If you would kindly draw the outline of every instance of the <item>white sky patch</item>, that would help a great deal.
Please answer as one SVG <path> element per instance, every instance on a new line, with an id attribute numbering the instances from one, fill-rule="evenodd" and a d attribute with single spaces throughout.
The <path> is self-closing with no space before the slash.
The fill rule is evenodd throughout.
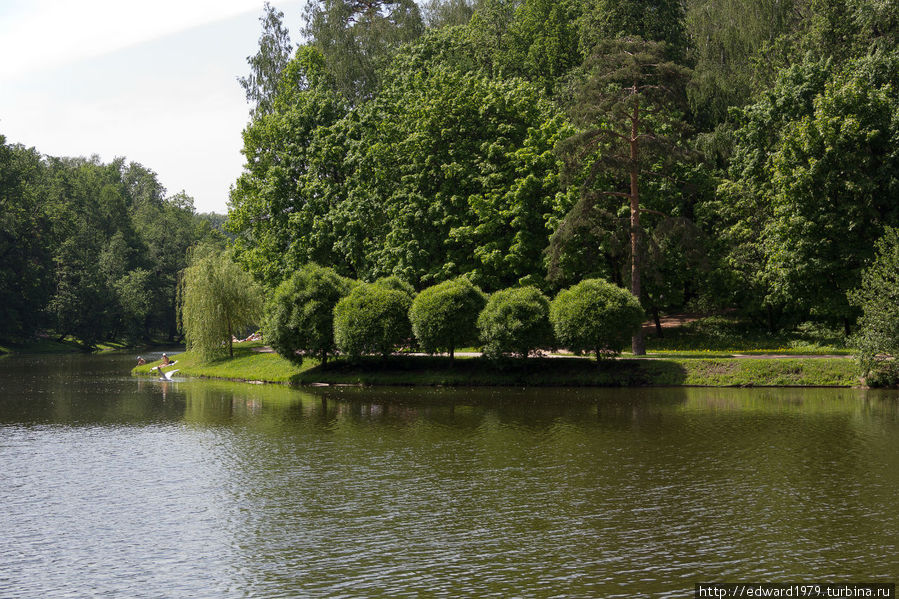
<path id="1" fill-rule="evenodd" d="M 136 2 L 132 0 L 32 0 L 28 2 L 0 2 L 0 56 L 5 57 L 0 63 L 0 79 L 94 57 L 208 23 L 248 12 L 261 13 L 263 3 L 256 0 L 156 0 L 150 2 Z"/>
<path id="2" fill-rule="evenodd" d="M 157 0 L 150 2 L 91 0 L 57 2 L 0 0 L 0 93 L 0 131 L 10 143 L 20 143 L 52 156 L 99 156 L 105 162 L 121 155 L 156 172 L 170 195 L 183 190 L 195 199 L 198 212 L 225 212 L 229 189 L 239 175 L 243 164 L 241 132 L 249 119 L 249 107 L 237 79 L 248 72 L 246 57 L 257 52 L 263 2 L 246 0 Z M 299 38 L 303 1 L 272 2 L 283 11 L 294 42 Z"/>

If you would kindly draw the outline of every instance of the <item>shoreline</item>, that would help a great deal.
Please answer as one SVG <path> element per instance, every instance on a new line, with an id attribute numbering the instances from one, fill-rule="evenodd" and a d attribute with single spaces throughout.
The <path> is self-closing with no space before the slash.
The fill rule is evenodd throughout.
<path id="1" fill-rule="evenodd" d="M 235 348 L 234 357 L 203 364 L 189 352 L 176 355 L 178 376 L 226 380 L 256 384 L 285 384 L 291 386 L 345 386 L 562 387 L 727 387 L 842 388 L 863 387 L 855 361 L 849 357 L 696 357 L 682 358 L 665 356 L 627 357 L 598 361 L 581 357 L 534 357 L 523 360 L 492 361 L 478 357 L 458 357 L 452 362 L 448 357 L 395 355 L 388 358 L 370 357 L 355 363 L 340 358 L 332 359 L 324 367 L 314 360 L 308 359 L 298 366 L 273 353 L 260 351 L 258 347 Z M 132 369 L 132 376 L 151 375 L 150 370 L 158 361 Z"/>

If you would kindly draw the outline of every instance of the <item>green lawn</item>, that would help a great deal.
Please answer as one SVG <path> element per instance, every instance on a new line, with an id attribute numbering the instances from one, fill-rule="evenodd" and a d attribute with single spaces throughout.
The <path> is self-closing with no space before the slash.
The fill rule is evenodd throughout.
<path id="1" fill-rule="evenodd" d="M 799 358 L 773 359 L 695 358 L 594 360 L 574 357 L 540 358 L 494 362 L 481 358 L 458 358 L 453 362 L 445 357 L 396 355 L 386 359 L 371 357 L 355 363 L 342 359 L 333 359 L 324 367 L 314 360 L 305 360 L 302 366 L 296 366 L 276 354 L 259 352 L 258 345 L 235 348 L 235 356 L 205 364 L 189 353 L 176 356 L 179 375 L 305 385 L 320 383 L 364 385 L 529 386 L 859 386 L 856 362 L 848 358 Z M 134 368 L 134 374 L 148 376 L 156 363 Z"/>

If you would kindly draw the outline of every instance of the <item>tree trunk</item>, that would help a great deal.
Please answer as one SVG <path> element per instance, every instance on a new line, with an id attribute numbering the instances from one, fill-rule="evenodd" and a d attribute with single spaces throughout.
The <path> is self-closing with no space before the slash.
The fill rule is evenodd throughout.
<path id="1" fill-rule="evenodd" d="M 233 337 L 234 339 L 230 317 L 227 321 L 228 336 L 228 340 L 229 356 L 233 358 Z"/>
<path id="2" fill-rule="evenodd" d="M 849 318 L 848 317 L 844 317 L 843 321 L 844 327 L 844 331 L 846 338 L 850 337 L 851 333 L 851 322 Z"/>
<path id="3" fill-rule="evenodd" d="M 639 301 L 641 294 L 641 282 L 640 278 L 641 268 L 639 252 L 640 238 L 640 216 L 638 179 L 639 169 L 639 143 L 638 139 L 639 129 L 639 100 L 635 100 L 631 120 L 630 155 L 630 195 L 631 255 L 631 292 Z M 637 355 L 645 355 L 645 345 L 641 328 L 632 338 L 632 354 Z M 636 82 L 633 90 L 636 94 Z"/>

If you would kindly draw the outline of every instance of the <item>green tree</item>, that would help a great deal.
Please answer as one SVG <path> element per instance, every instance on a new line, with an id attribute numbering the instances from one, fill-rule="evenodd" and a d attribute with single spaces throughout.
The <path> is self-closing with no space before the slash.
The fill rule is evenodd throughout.
<path id="1" fill-rule="evenodd" d="M 598 360 L 606 356 L 619 354 L 642 324 L 645 314 L 636 297 L 627 291 L 601 279 L 588 279 L 570 288 L 560 291 L 550 304 L 550 319 L 558 342 L 573 351 L 584 351 L 593 352 Z"/>
<path id="2" fill-rule="evenodd" d="M 287 278 L 292 270 L 312 261 L 331 263 L 327 216 L 330 199 L 310 191 L 319 175 L 312 169 L 323 161 L 323 176 L 339 169 L 329 164 L 339 160 L 340 149 L 329 152 L 320 159 L 312 152 L 321 145 L 316 140 L 345 114 L 346 108 L 336 93 L 330 90 L 322 56 L 316 49 L 305 46 L 300 48 L 285 70 L 272 113 L 257 116 L 243 132 L 245 168 L 231 192 L 227 228 L 237 236 L 234 242 L 236 258 L 260 281 L 272 288 Z M 341 185 L 344 177 L 338 176 L 334 181 L 335 186 Z"/>
<path id="3" fill-rule="evenodd" d="M 340 351 L 349 355 L 355 360 L 364 354 L 380 354 L 385 357 L 391 353 L 396 346 L 411 336 L 408 312 L 412 302 L 407 293 L 385 285 L 373 284 L 362 284 L 357 286 L 345 297 L 338 302 L 334 309 L 334 336 L 335 342 Z"/>
<path id="4" fill-rule="evenodd" d="M 850 294 L 851 302 L 863 311 L 853 343 L 858 349 L 857 357 L 869 384 L 878 386 L 899 384 L 899 365 L 895 362 L 899 352 L 899 229 L 890 226 L 876 245 L 876 257 L 872 264 L 864 270 L 860 287 Z"/>
<path id="5" fill-rule="evenodd" d="M 491 294 L 477 321 L 484 354 L 493 359 L 511 353 L 525 358 L 532 350 L 552 344 L 552 330 L 549 320 L 549 301 L 537 288 L 527 287 L 505 289 Z"/>
<path id="6" fill-rule="evenodd" d="M 251 114 L 258 115 L 271 112 L 281 75 L 291 57 L 292 47 L 288 31 L 283 25 L 283 13 L 265 1 L 263 16 L 259 19 L 262 25 L 262 33 L 259 40 L 259 50 L 255 55 L 247 58 L 251 73 L 245 77 L 239 77 L 238 81 L 245 91 L 247 100 L 252 105 Z"/>
<path id="7" fill-rule="evenodd" d="M 682 0 L 593 0 L 587 3 L 580 23 L 581 31 L 581 50 L 586 57 L 592 54 L 597 45 L 606 44 L 609 40 L 638 38 L 649 41 L 663 43 L 664 57 L 674 60 L 683 60 L 687 47 L 687 38 L 684 25 L 684 8 Z"/>
<path id="8" fill-rule="evenodd" d="M 474 12 L 474 3 L 469 0 L 426 0 L 422 5 L 423 20 L 429 28 L 434 28 L 460 26 L 467 25 L 471 18 Z"/>
<path id="9" fill-rule="evenodd" d="M 719 243 L 723 266 L 719 274 L 730 294 L 725 304 L 739 307 L 743 313 L 765 325 L 772 331 L 779 327 L 789 307 L 771 293 L 771 283 L 766 273 L 767 247 L 765 232 L 773 217 L 771 197 L 774 193 L 772 182 L 774 159 L 784 134 L 793 122 L 813 114 L 815 97 L 822 93 L 833 66 L 831 61 L 808 60 L 783 71 L 776 85 L 757 101 L 737 113 L 739 127 L 736 131 L 734 148 L 726 179 L 721 182 L 715 198 L 700 207 L 697 219 L 706 223 Z"/>
<path id="10" fill-rule="evenodd" d="M 334 353 L 334 309 L 339 300 L 349 294 L 351 282 L 335 273 L 332 269 L 310 264 L 299 269 L 287 280 L 280 284 L 265 306 L 265 336 L 271 347 L 283 357 L 297 364 L 302 364 L 304 354 L 317 356 L 325 364 L 329 354 Z"/>
<path id="11" fill-rule="evenodd" d="M 40 156 L 34 150 L 6 144 L 4 136 L 0 135 L 0 340 L 20 341 L 33 335 L 42 324 L 42 315 L 51 291 L 53 267 L 51 248 L 52 240 L 49 236 L 47 219 L 38 193 L 40 182 L 45 175 Z"/>
<path id="12" fill-rule="evenodd" d="M 550 233 L 549 219 L 562 201 L 559 179 L 560 164 L 552 150 L 558 139 L 570 131 L 561 115 L 530 85 L 520 81 L 496 82 L 477 74 L 468 74 L 435 66 L 427 75 L 396 73 L 394 84 L 360 112 L 359 140 L 350 140 L 348 180 L 318 178 L 323 187 L 317 196 L 338 198 L 330 220 L 335 236 L 334 254 L 352 260 L 348 268 L 363 279 L 396 274 L 419 288 L 466 273 L 485 288 L 498 288 L 521 281 L 542 283 L 544 268 L 543 250 Z"/>
<path id="13" fill-rule="evenodd" d="M 200 246 L 191 253 L 190 263 L 181 274 L 180 291 L 182 324 L 188 351 L 195 351 L 205 360 L 210 360 L 225 353 L 226 347 L 228 356 L 233 356 L 233 336 L 247 327 L 256 325 L 260 320 L 262 309 L 262 294 L 253 279 L 234 262 L 228 252 L 224 252 L 212 246 Z"/>
<path id="14" fill-rule="evenodd" d="M 737 176 L 721 188 L 726 203 L 723 222 L 733 222 L 724 233 L 732 237 L 730 259 L 750 275 L 746 280 L 757 288 L 763 306 L 842 323 L 848 333 L 857 313 L 847 300 L 846 293 L 858 285 L 862 268 L 873 258 L 872 240 L 880 237 L 884 228 L 899 223 L 899 210 L 890 199 L 899 185 L 899 157 L 892 141 L 899 133 L 894 116 L 899 108 L 897 58 L 877 56 L 849 63 L 839 74 L 828 73 L 829 60 L 791 69 L 773 96 L 746 110 L 750 120 L 740 132 L 733 172 Z M 736 218 L 727 216 L 734 209 Z"/>
<path id="15" fill-rule="evenodd" d="M 481 290 L 464 277 L 446 281 L 425 289 L 413 300 L 409 313 L 413 333 L 424 351 L 431 353 L 442 350 L 448 351 L 453 360 L 455 348 L 476 343 L 478 335 L 477 319 L 486 302 L 486 298 Z"/>
<path id="16" fill-rule="evenodd" d="M 306 25 L 303 32 L 312 45 L 321 52 L 327 69 L 337 89 L 345 99 L 352 103 L 368 98 L 377 90 L 379 61 L 386 60 L 391 50 L 403 43 L 416 39 L 422 34 L 424 28 L 420 10 L 413 0 L 311 0 L 306 8 Z"/>
<path id="17" fill-rule="evenodd" d="M 562 222 L 555 236 L 552 251 L 557 254 L 571 238 L 572 232 L 594 213 L 598 198 L 623 198 L 628 202 L 630 247 L 630 288 L 635 297 L 641 297 L 641 281 L 643 246 L 641 216 L 648 208 L 641 204 L 641 180 L 653 175 L 670 175 L 674 159 L 684 155 L 681 131 L 683 122 L 678 108 L 683 102 L 684 87 L 689 76 L 689 70 L 666 59 L 666 49 L 663 43 L 642 41 L 638 39 L 624 39 L 598 44 L 589 64 L 592 74 L 584 83 L 573 111 L 575 122 L 583 127 L 581 132 L 569 138 L 562 147 L 570 169 L 577 172 L 586 171 L 581 197 Z M 645 353 L 643 336 L 638 329 L 632 342 L 632 351 L 638 355 Z"/>
<path id="18" fill-rule="evenodd" d="M 779 71 L 782 52 L 777 50 L 786 42 L 782 39 L 792 35 L 800 29 L 806 12 L 807 0 L 757 0 L 751 3 L 740 0 L 689 0 L 686 4 L 685 26 L 691 44 L 690 55 L 694 62 L 694 74 L 688 90 L 692 109 L 701 125 L 710 128 L 727 119 L 728 109 L 733 106 L 743 106 L 774 83 L 767 73 Z"/>

